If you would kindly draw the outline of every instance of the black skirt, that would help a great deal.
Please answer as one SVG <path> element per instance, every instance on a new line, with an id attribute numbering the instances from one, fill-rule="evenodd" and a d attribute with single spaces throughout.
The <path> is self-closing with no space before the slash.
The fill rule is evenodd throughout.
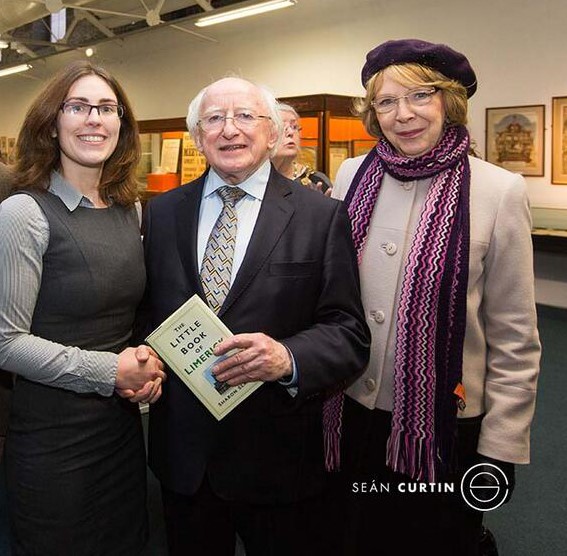
<path id="1" fill-rule="evenodd" d="M 148 533 L 146 506 L 146 471 L 143 435 L 138 406 L 116 396 L 84 395 L 42 385 L 19 378 L 15 386 L 6 447 L 5 461 L 13 556 L 137 556 L 146 544 Z"/>

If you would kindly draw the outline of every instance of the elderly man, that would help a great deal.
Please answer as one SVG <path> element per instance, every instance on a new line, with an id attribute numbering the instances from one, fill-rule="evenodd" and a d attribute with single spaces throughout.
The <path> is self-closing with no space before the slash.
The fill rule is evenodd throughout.
<path id="1" fill-rule="evenodd" d="M 233 555 L 236 531 L 243 540 L 248 556 L 317 554 L 332 553 L 329 505 L 325 498 L 326 479 L 322 423 L 323 394 L 348 382 L 361 372 L 368 359 L 369 336 L 359 298 L 359 284 L 348 219 L 342 204 L 292 182 L 272 169 L 269 157 L 281 134 L 281 122 L 273 96 L 249 81 L 227 77 L 203 89 L 190 104 L 187 120 L 189 130 L 211 168 L 197 180 L 153 199 L 146 208 L 144 232 L 148 285 L 143 321 L 155 328 L 195 292 L 205 299 L 235 336 L 218 345 L 217 355 L 238 348 L 240 352 L 215 366 L 216 379 L 233 385 L 260 380 L 264 384 L 219 423 L 172 372 L 165 386 L 162 399 L 150 410 L 149 463 L 161 483 L 170 555 Z M 220 300 L 209 288 L 205 276 L 210 270 L 208 246 L 226 209 L 236 221 L 236 238 L 224 239 L 218 250 L 231 244 L 232 271 Z"/>

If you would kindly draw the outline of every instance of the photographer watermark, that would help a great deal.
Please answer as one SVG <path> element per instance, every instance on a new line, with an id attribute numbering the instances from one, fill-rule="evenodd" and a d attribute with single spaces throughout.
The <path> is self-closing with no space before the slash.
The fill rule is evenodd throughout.
<path id="1" fill-rule="evenodd" d="M 393 486 L 393 491 L 400 494 L 422 494 L 441 493 L 446 494 L 455 492 L 455 485 L 451 482 L 437 482 L 427 483 L 411 481 L 396 483 Z M 392 492 L 392 485 L 388 483 L 377 482 L 374 480 L 371 481 L 352 482 L 351 492 L 355 494 L 382 494 Z"/>
<path id="2" fill-rule="evenodd" d="M 490 511 L 495 509 L 502 505 L 506 500 L 508 496 L 510 488 L 509 482 L 505 473 L 496 465 L 489 463 L 479 463 L 468 469 L 461 481 L 461 494 L 465 502 L 473 509 L 484 512 Z"/>
<path id="3" fill-rule="evenodd" d="M 465 503 L 475 510 L 485 512 L 496 509 L 505 502 L 509 494 L 511 487 L 507 475 L 496 465 L 487 462 L 474 465 L 467 470 L 463 476 L 460 485 L 460 493 Z M 428 483 L 416 481 L 398 482 L 393 483 L 368 480 L 351 483 L 351 493 L 358 495 L 386 495 L 394 493 L 398 495 L 454 494 L 458 491 L 454 482 L 432 482 Z"/>

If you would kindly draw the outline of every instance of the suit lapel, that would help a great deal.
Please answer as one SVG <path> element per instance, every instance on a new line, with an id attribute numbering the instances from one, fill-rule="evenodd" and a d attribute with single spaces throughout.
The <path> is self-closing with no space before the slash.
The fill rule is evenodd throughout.
<path id="1" fill-rule="evenodd" d="M 278 174 L 272 167 L 265 194 L 254 230 L 247 248 L 246 254 L 237 274 L 233 285 L 229 291 L 224 303 L 219 312 L 219 316 L 225 313 L 245 290 L 265 263 L 288 225 L 294 211 L 293 205 L 288 197 L 292 195 L 292 190 L 287 179 Z"/>
<path id="2" fill-rule="evenodd" d="M 202 195 L 206 173 L 191 185 L 186 187 L 185 195 L 179 200 L 175 208 L 175 219 L 176 235 L 179 255 L 184 269 L 192 289 L 200 295 L 204 300 L 205 297 L 200 278 L 197 260 L 197 245 L 199 214 Z"/>

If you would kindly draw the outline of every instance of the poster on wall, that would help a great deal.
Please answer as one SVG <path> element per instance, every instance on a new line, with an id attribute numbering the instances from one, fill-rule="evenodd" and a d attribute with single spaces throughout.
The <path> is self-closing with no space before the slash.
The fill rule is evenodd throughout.
<path id="1" fill-rule="evenodd" d="M 486 108 L 486 160 L 507 170 L 527 176 L 544 176 L 544 141 L 545 105 Z"/>
<path id="2" fill-rule="evenodd" d="M 181 169 L 181 183 L 187 183 L 197 178 L 202 175 L 206 168 L 206 159 L 197 148 L 189 133 L 185 132 L 183 136 L 182 158 Z"/>
<path id="3" fill-rule="evenodd" d="M 334 182 L 338 169 L 344 160 L 346 160 L 350 155 L 350 150 L 348 142 L 331 142 L 329 149 L 329 177 L 333 183 Z"/>
<path id="4" fill-rule="evenodd" d="M 554 184 L 567 185 L 567 97 L 553 97 L 552 102 L 552 178 L 551 182 Z"/>
<path id="5" fill-rule="evenodd" d="M 178 161 L 179 159 L 180 139 L 163 139 L 162 143 L 161 160 L 160 165 L 163 171 L 170 173 L 177 173 Z"/>

